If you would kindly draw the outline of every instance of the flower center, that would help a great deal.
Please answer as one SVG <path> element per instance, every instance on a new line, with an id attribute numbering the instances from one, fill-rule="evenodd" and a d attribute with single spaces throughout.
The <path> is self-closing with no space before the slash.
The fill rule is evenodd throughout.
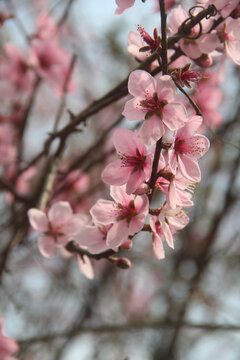
<path id="1" fill-rule="evenodd" d="M 61 232 L 62 225 L 54 226 L 49 222 L 49 231 L 46 232 L 45 235 L 50 236 L 52 236 L 55 242 L 57 243 L 58 237 L 63 236 L 64 236 L 64 233 Z"/>
<path id="2" fill-rule="evenodd" d="M 131 156 L 124 154 L 119 154 L 119 156 L 122 161 L 122 167 L 132 167 L 134 172 L 138 170 L 144 170 L 144 168 L 146 157 L 143 153 L 142 155 L 137 147 L 136 150 L 136 156 Z"/>
<path id="3" fill-rule="evenodd" d="M 184 153 L 187 151 L 186 145 L 184 140 L 182 139 L 178 139 L 178 137 L 175 141 L 174 148 L 175 152 Z"/>
<path id="4" fill-rule="evenodd" d="M 118 215 L 117 220 L 120 221 L 125 219 L 129 225 L 133 217 L 137 215 L 135 208 L 134 200 L 131 200 L 128 206 L 123 206 L 123 205 L 119 203 L 117 204 L 118 208 Z"/>
<path id="5" fill-rule="evenodd" d="M 149 119 L 150 118 L 155 114 L 156 115 L 162 120 L 162 110 L 164 106 L 168 103 L 166 100 L 163 100 L 159 99 L 157 94 L 156 91 L 153 95 L 149 95 L 149 94 L 146 95 L 146 99 L 140 101 L 140 106 L 147 112 L 145 116 L 145 120 Z"/>
<path id="6" fill-rule="evenodd" d="M 52 65 L 52 60 L 50 56 L 45 52 L 46 53 L 38 54 L 38 57 L 40 65 L 41 68 L 46 69 L 50 68 Z"/>

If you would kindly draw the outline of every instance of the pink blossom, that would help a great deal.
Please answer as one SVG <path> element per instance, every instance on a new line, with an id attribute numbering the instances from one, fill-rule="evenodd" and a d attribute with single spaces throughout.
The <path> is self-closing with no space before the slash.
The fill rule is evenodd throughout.
<path id="1" fill-rule="evenodd" d="M 112 185 L 122 185 L 126 184 L 126 193 L 130 194 L 137 190 L 139 186 L 151 176 L 152 152 L 146 150 L 146 148 L 141 139 L 137 131 L 133 132 L 126 129 L 116 129 L 113 135 L 113 142 L 118 154 L 119 159 L 109 164 L 104 170 L 102 174 L 102 178 L 105 183 Z"/>
<path id="2" fill-rule="evenodd" d="M 79 255 L 77 255 L 77 258 L 80 271 L 89 279 L 92 280 L 94 277 L 94 271 L 90 260 L 88 256 L 87 255 L 83 255 L 82 257 Z"/>
<path id="3" fill-rule="evenodd" d="M 212 24 L 212 20 L 206 19 L 201 20 L 203 35 L 196 39 L 179 39 L 179 45 L 184 53 L 191 58 L 194 59 L 200 58 L 202 54 L 208 54 L 217 48 L 220 44 L 219 38 L 216 33 L 212 32 L 208 34 L 206 33 L 210 28 Z M 179 5 L 179 6 L 171 10 L 170 15 L 170 29 L 172 33 L 177 33 L 179 28 L 182 24 L 189 16 L 185 10 Z M 193 38 L 196 37 L 199 32 L 199 28 L 197 25 L 193 27 L 189 36 Z"/>
<path id="4" fill-rule="evenodd" d="M 38 209 L 32 208 L 28 212 L 29 221 L 33 229 L 44 234 L 44 236 L 38 239 L 38 245 L 39 249 L 43 256 L 47 257 L 51 257 L 56 255 L 57 249 L 65 246 L 73 237 L 73 235 L 79 231 L 85 220 L 84 216 L 76 214 L 74 215 L 70 206 L 68 202 L 59 201 L 61 202 L 53 204 L 49 210 L 47 215 L 42 211 Z"/>
<path id="5" fill-rule="evenodd" d="M 150 48 L 148 49 L 145 42 L 141 36 L 137 31 L 131 31 L 128 36 L 128 52 L 132 55 L 139 61 L 143 61 L 145 60 L 151 55 Z M 150 64 L 151 69 L 155 68 L 158 66 L 158 62 L 159 61 L 155 60 Z M 141 51 L 141 49 L 146 49 L 143 51 Z"/>
<path id="6" fill-rule="evenodd" d="M 35 76 L 27 60 L 25 60 L 21 53 L 18 51 L 12 43 L 6 43 L 4 47 L 4 51 L 3 56 L 0 63 L 0 78 L 3 82 L 3 87 L 1 91 L 1 95 L 5 97 L 13 97 L 17 95 L 30 94 L 32 91 Z"/>
<path id="7" fill-rule="evenodd" d="M 83 208 L 89 210 L 89 198 L 86 199 L 82 205 L 82 201 L 79 207 L 79 198 L 88 190 L 90 183 L 90 179 L 88 174 L 84 173 L 77 169 L 72 171 L 69 173 L 67 167 L 61 167 L 60 169 L 64 174 L 68 173 L 69 174 L 61 181 L 61 173 L 56 180 L 54 187 L 53 199 L 52 202 L 65 201 L 70 202 L 74 211 L 82 210 Z"/>
<path id="8" fill-rule="evenodd" d="M 219 84 L 212 84 L 211 75 L 209 79 L 206 75 L 197 85 L 196 90 L 192 98 L 197 104 L 201 110 L 203 116 L 204 124 L 210 128 L 214 128 L 219 126 L 223 123 L 223 118 L 221 113 L 219 109 L 223 102 L 223 95 L 222 91 L 219 87 Z"/>
<path id="9" fill-rule="evenodd" d="M 178 207 L 190 207 L 194 205 L 191 199 L 193 190 L 195 185 L 191 182 L 185 178 L 177 171 L 176 175 L 172 174 L 167 179 L 164 175 L 165 170 L 163 170 L 161 175 L 158 179 L 155 186 L 163 192 L 166 196 L 166 203 L 170 208 L 174 209 Z"/>
<path id="10" fill-rule="evenodd" d="M 80 230 L 75 236 L 74 238 L 78 243 L 81 246 L 87 247 L 87 249 L 90 253 L 95 254 L 101 253 L 104 252 L 109 249 L 109 247 L 106 242 L 108 231 L 111 227 L 111 224 L 110 226 L 98 225 L 93 226 L 87 225 L 83 225 Z"/>
<path id="11" fill-rule="evenodd" d="M 0 359 L 3 360 L 17 360 L 17 359 L 12 357 L 12 355 L 18 351 L 19 347 L 17 343 L 12 339 L 3 335 L 3 319 L 4 318 L 0 317 Z"/>
<path id="12" fill-rule="evenodd" d="M 106 240 L 107 246 L 115 250 L 128 239 L 128 236 L 134 234 L 142 229 L 148 210 L 148 199 L 146 195 L 141 196 L 127 195 L 125 191 L 125 186 L 117 187 L 111 186 L 110 194 L 115 202 L 103 199 L 99 199 L 95 205 L 91 208 L 90 212 L 93 218 L 94 223 L 105 225 L 112 225 L 107 234 Z"/>
<path id="13" fill-rule="evenodd" d="M 171 75 L 174 80 L 179 83 L 179 85 L 183 87 L 186 86 L 189 88 L 191 88 L 192 87 L 191 82 L 197 82 L 201 79 L 202 75 L 201 73 L 190 69 L 191 64 L 189 63 L 183 67 L 177 68 L 170 70 L 171 71 Z"/>
<path id="14" fill-rule="evenodd" d="M 152 145 L 163 136 L 165 132 L 169 130 L 173 131 L 178 129 L 183 126 L 186 119 L 186 111 L 179 98 L 176 93 L 176 87 L 170 76 L 158 76 L 155 80 L 147 71 L 137 70 L 130 74 L 129 78 L 128 87 L 129 93 L 133 95 L 134 99 L 128 101 L 125 105 L 123 113 L 129 120 L 145 120 L 140 131 L 143 140 L 146 145 Z"/>
<path id="15" fill-rule="evenodd" d="M 149 219 L 149 223 L 153 232 L 153 249 L 155 254 L 158 259 L 162 259 L 165 257 L 163 245 L 163 240 L 167 240 L 166 241 L 169 247 L 174 248 L 174 244 L 173 235 L 177 231 L 183 228 L 188 224 L 189 220 L 184 211 L 180 208 L 170 209 L 165 206 L 161 209 L 159 216 L 151 215 Z"/>
<path id="16" fill-rule="evenodd" d="M 37 31 L 35 37 L 44 40 L 44 39 L 49 40 L 49 38 L 53 37 L 56 35 L 57 29 L 52 18 L 51 18 L 47 12 L 43 12 L 38 16 L 37 23 Z"/>
<path id="17" fill-rule="evenodd" d="M 37 173 L 37 168 L 33 166 L 31 166 L 25 171 L 19 175 L 16 181 L 15 187 L 17 192 L 21 195 L 25 195 L 28 194 L 31 187 L 30 184 L 32 179 Z M 8 179 L 14 178 L 15 176 L 15 168 L 11 169 L 12 168 L 8 169 Z M 10 193 L 7 193 L 6 196 L 6 200 L 8 203 L 12 203 L 14 200 L 14 195 Z"/>
<path id="18" fill-rule="evenodd" d="M 0 165 L 8 165 L 15 161 L 17 153 L 15 142 L 15 133 L 12 127 L 7 124 L 1 124 L 0 127 Z"/>
<path id="19" fill-rule="evenodd" d="M 140 52 L 150 51 L 151 54 L 157 51 L 160 53 L 162 48 L 160 44 L 161 44 L 161 38 L 159 34 L 158 36 L 157 28 L 154 28 L 153 33 L 153 37 L 151 37 L 145 29 L 140 25 L 138 25 L 138 30 L 140 34 L 141 37 L 145 43 L 145 46 L 138 51 L 142 51 Z"/>
<path id="20" fill-rule="evenodd" d="M 70 57 L 68 53 L 59 46 L 57 39 L 54 38 L 49 40 L 35 39 L 31 41 L 31 46 L 30 50 L 31 62 L 36 69 L 39 76 L 47 81 L 51 84 L 58 95 L 62 95 L 63 87 L 64 83 L 69 70 L 70 62 Z M 67 91 L 73 91 L 73 84 L 69 83 Z"/>
<path id="21" fill-rule="evenodd" d="M 115 12 L 115 15 L 119 15 L 121 14 L 127 9 L 133 6 L 135 1 L 136 0 L 115 0 L 116 3 L 118 7 Z"/>
<path id="22" fill-rule="evenodd" d="M 240 66 L 240 30 L 239 32 L 240 26 L 240 19 L 237 19 L 227 18 L 224 23 L 224 30 L 222 34 L 221 33 L 222 38 L 223 38 L 227 56 L 235 63 Z"/>
<path id="23" fill-rule="evenodd" d="M 178 168 L 182 175 L 186 178 L 193 182 L 200 182 L 201 176 L 200 169 L 197 160 L 203 156 L 208 150 L 210 145 L 208 140 L 205 136 L 195 133 L 200 127 L 202 123 L 202 117 L 198 116 L 192 116 L 182 129 L 180 129 L 176 132 L 174 142 L 168 151 L 169 161 L 170 168 L 175 172 Z"/>
<path id="24" fill-rule="evenodd" d="M 140 52 L 139 49 L 144 47 L 146 45 L 140 34 L 136 31 L 130 31 L 129 35 L 128 36 L 128 52 L 140 61 L 144 61 L 149 55 L 149 53 L 147 52 Z"/>

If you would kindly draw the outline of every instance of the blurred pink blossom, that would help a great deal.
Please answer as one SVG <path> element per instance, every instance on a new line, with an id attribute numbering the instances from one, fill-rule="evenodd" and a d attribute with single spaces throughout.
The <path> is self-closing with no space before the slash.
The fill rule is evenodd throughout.
<path id="1" fill-rule="evenodd" d="M 127 9 L 133 6 L 135 1 L 136 0 L 115 0 L 116 3 L 118 7 L 117 8 L 115 11 L 115 15 L 119 15 L 121 14 Z"/>
<path id="2" fill-rule="evenodd" d="M 3 335 L 2 330 L 3 332 L 3 319 L 4 318 L 0 317 L 0 359 L 3 360 L 18 360 L 14 357 L 11 356 L 18 351 L 19 347 L 17 343 L 12 339 Z"/>
<path id="3" fill-rule="evenodd" d="M 53 204 L 48 211 L 47 215 L 42 211 L 38 209 L 32 208 L 28 212 L 29 221 L 34 230 L 44 233 L 44 235 L 38 239 L 38 245 L 39 249 L 43 256 L 47 257 L 51 257 L 56 255 L 57 249 L 61 248 L 66 246 L 69 241 L 73 239 L 73 235 L 80 230 L 85 221 L 85 217 L 81 215 L 77 214 L 74 215 L 70 206 L 68 202 L 62 202 L 64 201 Z"/>

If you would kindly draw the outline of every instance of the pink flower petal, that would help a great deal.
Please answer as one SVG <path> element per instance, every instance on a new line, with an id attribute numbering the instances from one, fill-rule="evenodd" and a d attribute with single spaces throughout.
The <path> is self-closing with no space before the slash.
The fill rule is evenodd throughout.
<path id="1" fill-rule="evenodd" d="M 158 259 L 164 259 L 165 257 L 164 249 L 163 246 L 162 241 L 159 235 L 155 233 L 154 235 L 153 233 L 153 249 L 154 253 Z"/>
<path id="2" fill-rule="evenodd" d="M 149 119 L 144 121 L 140 130 L 140 133 L 142 138 L 145 145 L 150 146 L 155 144 L 164 134 L 164 127 L 162 121 L 155 115 L 154 115 Z"/>
<path id="3" fill-rule="evenodd" d="M 156 91 L 155 80 L 148 72 L 141 70 L 135 70 L 130 74 L 128 84 L 128 89 L 130 94 L 141 99 L 144 99 L 146 93 L 152 94 Z"/>
<path id="4" fill-rule="evenodd" d="M 48 217 L 51 223 L 56 226 L 61 225 L 68 221 L 69 219 L 72 215 L 72 211 L 71 207 L 69 203 L 64 201 L 60 201 L 60 202 L 53 204 L 48 212 Z"/>
<path id="5" fill-rule="evenodd" d="M 38 209 L 33 208 L 29 210 L 28 209 L 28 213 L 29 221 L 34 230 L 42 232 L 44 232 L 48 231 L 49 228 L 48 221 L 46 214 Z"/>
<path id="6" fill-rule="evenodd" d="M 128 240 L 129 230 L 127 224 L 128 223 L 124 220 L 113 224 L 113 225 L 108 232 L 107 237 L 107 246 L 116 251 L 117 251 L 118 247 L 126 241 Z"/>
<path id="7" fill-rule="evenodd" d="M 143 109 L 140 105 L 140 100 L 137 98 L 133 98 L 125 103 L 124 109 L 122 113 L 122 115 L 126 117 L 127 119 L 131 121 L 140 120 L 144 120 L 145 116 L 145 115 L 147 111 Z"/>
<path id="8" fill-rule="evenodd" d="M 176 200 L 177 202 L 176 191 L 176 187 L 175 182 L 174 180 L 170 182 L 168 196 L 168 202 L 171 208 L 175 209 L 177 204 Z"/>
<path id="9" fill-rule="evenodd" d="M 72 217 L 65 223 L 61 226 L 61 232 L 67 235 L 71 235 L 74 234 L 79 231 L 85 222 L 86 219 L 85 216 L 78 214 L 74 214 L 76 215 L 72 215 Z"/>
<path id="10" fill-rule="evenodd" d="M 99 199 L 94 206 L 90 209 L 90 213 L 93 219 L 95 224 L 100 224 L 107 225 L 112 223 L 116 221 L 116 217 L 118 216 L 116 204 L 115 206 L 114 202 L 102 199 Z"/>
<path id="11" fill-rule="evenodd" d="M 188 138 L 194 135 L 198 129 L 199 129 L 202 124 L 203 119 L 202 118 L 201 116 L 195 115 L 190 118 L 184 126 L 177 131 L 176 137 L 183 139 Z"/>
<path id="12" fill-rule="evenodd" d="M 196 134 L 190 138 L 185 140 L 186 152 L 185 150 L 184 154 L 195 159 L 198 159 L 202 157 L 208 150 L 210 145 L 209 141 L 205 136 Z"/>
<path id="13" fill-rule="evenodd" d="M 176 87 L 174 83 L 169 75 L 165 75 L 157 78 L 157 92 L 159 100 L 168 100 L 166 101 L 171 102 L 174 100 L 176 93 Z"/>
<path id="14" fill-rule="evenodd" d="M 201 175 L 199 166 L 197 162 L 197 160 L 195 160 L 187 156 L 183 155 L 178 155 L 178 160 L 179 168 L 183 176 L 192 181 L 193 182 L 199 182 L 201 179 Z"/>
<path id="15" fill-rule="evenodd" d="M 108 247 L 106 243 L 106 240 L 104 240 L 104 234 L 98 227 L 94 226 L 86 226 L 81 229 L 79 233 L 75 235 L 74 239 L 82 246 L 87 246 L 89 252 L 93 254 L 97 254 L 105 251 L 109 248 Z"/>
<path id="16" fill-rule="evenodd" d="M 173 131 L 177 130 L 182 127 L 187 120 L 185 107 L 182 105 L 178 103 L 171 103 L 166 105 L 163 109 L 163 121 L 169 130 Z"/>
<path id="17" fill-rule="evenodd" d="M 136 131 L 131 131 L 127 129 L 121 128 L 123 129 L 118 129 L 114 131 L 113 138 L 113 142 L 116 149 L 118 153 L 123 154 L 131 155 L 132 156 L 136 156 L 136 148 L 141 152 L 145 150 L 145 146 L 143 144 L 140 136 L 138 132 Z"/>
<path id="18" fill-rule="evenodd" d="M 226 41 L 225 44 L 226 51 L 227 55 L 232 61 L 238 65 L 240 65 L 240 42 L 239 40 L 236 40 L 232 41 Z"/>
<path id="19" fill-rule="evenodd" d="M 115 200 L 116 203 L 120 203 L 123 205 L 128 206 L 129 202 L 135 198 L 132 196 L 127 194 L 126 191 L 125 186 L 111 186 L 110 193 L 111 197 Z"/>
<path id="20" fill-rule="evenodd" d="M 39 250 L 43 256 L 49 258 L 55 256 L 57 252 L 57 246 L 52 237 L 48 236 L 43 236 L 45 237 L 40 237 L 38 240 L 38 246 Z"/>
<path id="21" fill-rule="evenodd" d="M 171 231 L 169 227 L 165 221 L 163 221 L 161 225 L 162 225 L 162 230 L 165 237 L 165 239 L 169 247 L 174 248 L 174 244 L 172 235 Z"/>
<path id="22" fill-rule="evenodd" d="M 106 167 L 103 171 L 101 175 L 102 179 L 106 184 L 113 185 L 118 185 L 118 186 L 126 184 L 129 175 L 131 171 L 131 168 L 122 166 L 122 162 L 121 160 L 117 160 L 107 165 Z"/>
<path id="23" fill-rule="evenodd" d="M 83 255 L 83 259 L 80 255 L 77 255 L 78 264 L 81 272 L 89 279 L 91 280 L 94 279 L 94 271 L 90 260 L 88 256 L 87 255 Z"/>
<path id="24" fill-rule="evenodd" d="M 215 49 L 221 45 L 217 34 L 211 33 L 209 34 L 203 34 L 197 41 L 199 48 L 203 54 L 208 54 L 215 50 Z"/>

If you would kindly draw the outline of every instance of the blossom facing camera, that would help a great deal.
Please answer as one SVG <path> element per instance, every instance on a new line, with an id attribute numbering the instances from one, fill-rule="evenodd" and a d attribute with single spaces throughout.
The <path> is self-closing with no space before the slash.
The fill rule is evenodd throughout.
<path id="1" fill-rule="evenodd" d="M 47 215 L 42 211 L 38 209 L 33 208 L 28 211 L 28 215 L 29 221 L 33 229 L 44 234 L 44 236 L 41 236 L 38 240 L 38 246 L 40 251 L 43 256 L 47 257 L 51 257 L 56 255 L 58 249 L 66 246 L 69 241 L 73 239 L 73 235 L 77 233 L 85 222 L 85 217 L 82 215 L 72 213 L 72 208 L 68 202 L 60 201 L 60 202 L 53 204 L 48 211 Z"/>

